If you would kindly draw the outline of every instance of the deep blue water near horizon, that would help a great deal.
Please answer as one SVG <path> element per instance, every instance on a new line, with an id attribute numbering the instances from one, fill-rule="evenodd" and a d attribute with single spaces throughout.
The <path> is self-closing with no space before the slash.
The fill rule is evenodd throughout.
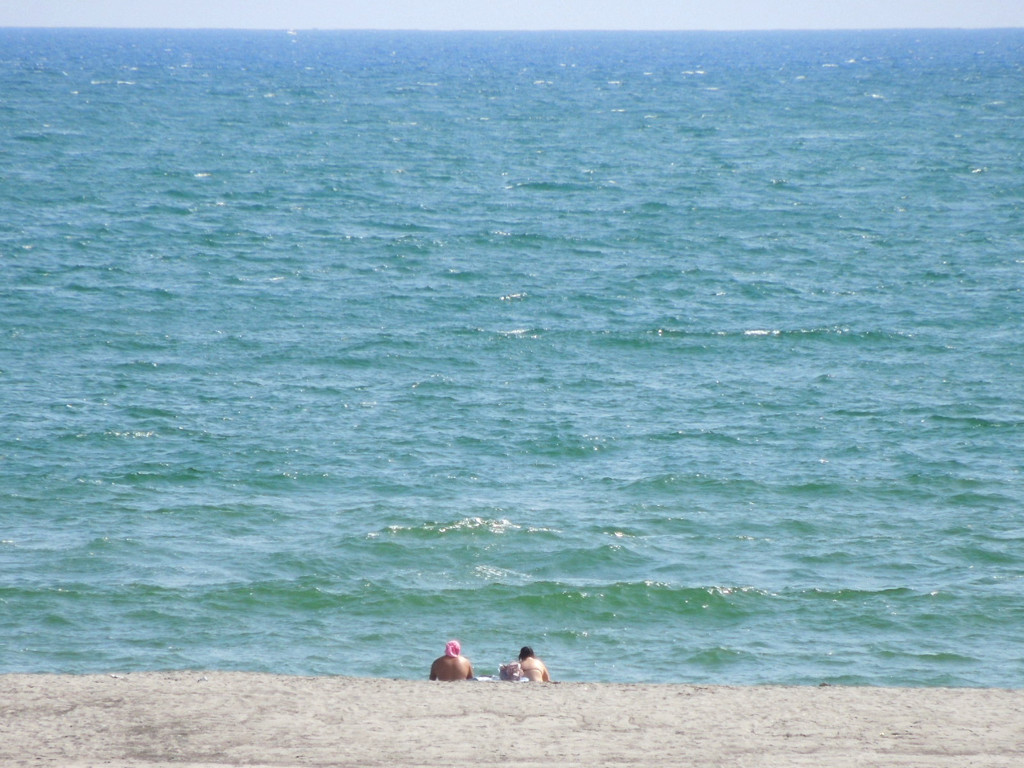
<path id="1" fill-rule="evenodd" d="M 1024 99 L 1024 30 L 774 33 L 549 33 L 203 32 L 0 29 L 0 672 L 88 672 L 199 668 L 419 678 L 453 636 L 484 675 L 530 643 L 561 680 L 1018 687 L 1024 686 L 1024 342 Z"/>

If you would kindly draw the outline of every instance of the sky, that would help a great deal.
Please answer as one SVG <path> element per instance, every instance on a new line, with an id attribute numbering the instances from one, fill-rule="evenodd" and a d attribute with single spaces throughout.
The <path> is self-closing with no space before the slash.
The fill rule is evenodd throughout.
<path id="1" fill-rule="evenodd" d="M 955 28 L 1024 27 L 1024 0 L 0 0 L 0 27 L 212 28 L 273 29 L 572 30 L 679 30 Z"/>

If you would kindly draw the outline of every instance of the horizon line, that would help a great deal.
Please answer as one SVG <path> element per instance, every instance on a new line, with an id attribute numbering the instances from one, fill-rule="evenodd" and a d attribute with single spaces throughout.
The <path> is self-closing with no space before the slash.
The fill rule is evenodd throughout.
<path id="1" fill-rule="evenodd" d="M 17 25 L 0 23 L 0 30 L 43 31 L 49 30 L 134 31 L 225 31 L 248 32 L 281 32 L 291 34 L 303 32 L 395 32 L 410 33 L 414 32 L 431 33 L 551 33 L 555 32 L 576 33 L 620 33 L 749 32 L 900 32 L 949 31 L 1023 31 L 1024 26 L 917 26 L 895 27 L 877 26 L 801 27 L 722 27 L 688 28 L 564 27 L 538 28 L 497 27 L 491 28 L 447 27 L 246 27 L 224 26 L 165 26 L 43 25 Z"/>

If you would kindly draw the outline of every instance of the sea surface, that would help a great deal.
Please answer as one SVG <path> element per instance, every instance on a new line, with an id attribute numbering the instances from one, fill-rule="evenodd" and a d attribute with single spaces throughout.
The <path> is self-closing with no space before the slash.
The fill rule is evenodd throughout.
<path id="1" fill-rule="evenodd" d="M 480 674 L 491 674 L 529 643 L 560 681 L 1024 687 L 1024 30 L 728 33 L 463 33 L 0 30 L 0 45 L 0 672 L 89 672 L 189 669 L 422 678 L 448 639 L 458 638 Z"/>

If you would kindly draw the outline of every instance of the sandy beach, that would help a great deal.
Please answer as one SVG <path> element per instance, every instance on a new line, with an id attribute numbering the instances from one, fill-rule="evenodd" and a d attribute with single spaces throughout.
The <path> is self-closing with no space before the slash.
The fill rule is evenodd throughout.
<path id="1" fill-rule="evenodd" d="M 549 684 L 486 682 L 433 683 L 426 681 L 332 677 L 312 678 L 225 672 L 170 672 L 72 676 L 11 674 L 0 677 L 0 766 L 176 766 L 530 766 L 928 766 L 1024 766 L 1024 691 L 984 689 L 917 689 L 825 687 L 736 687 L 567 683 Z"/>

